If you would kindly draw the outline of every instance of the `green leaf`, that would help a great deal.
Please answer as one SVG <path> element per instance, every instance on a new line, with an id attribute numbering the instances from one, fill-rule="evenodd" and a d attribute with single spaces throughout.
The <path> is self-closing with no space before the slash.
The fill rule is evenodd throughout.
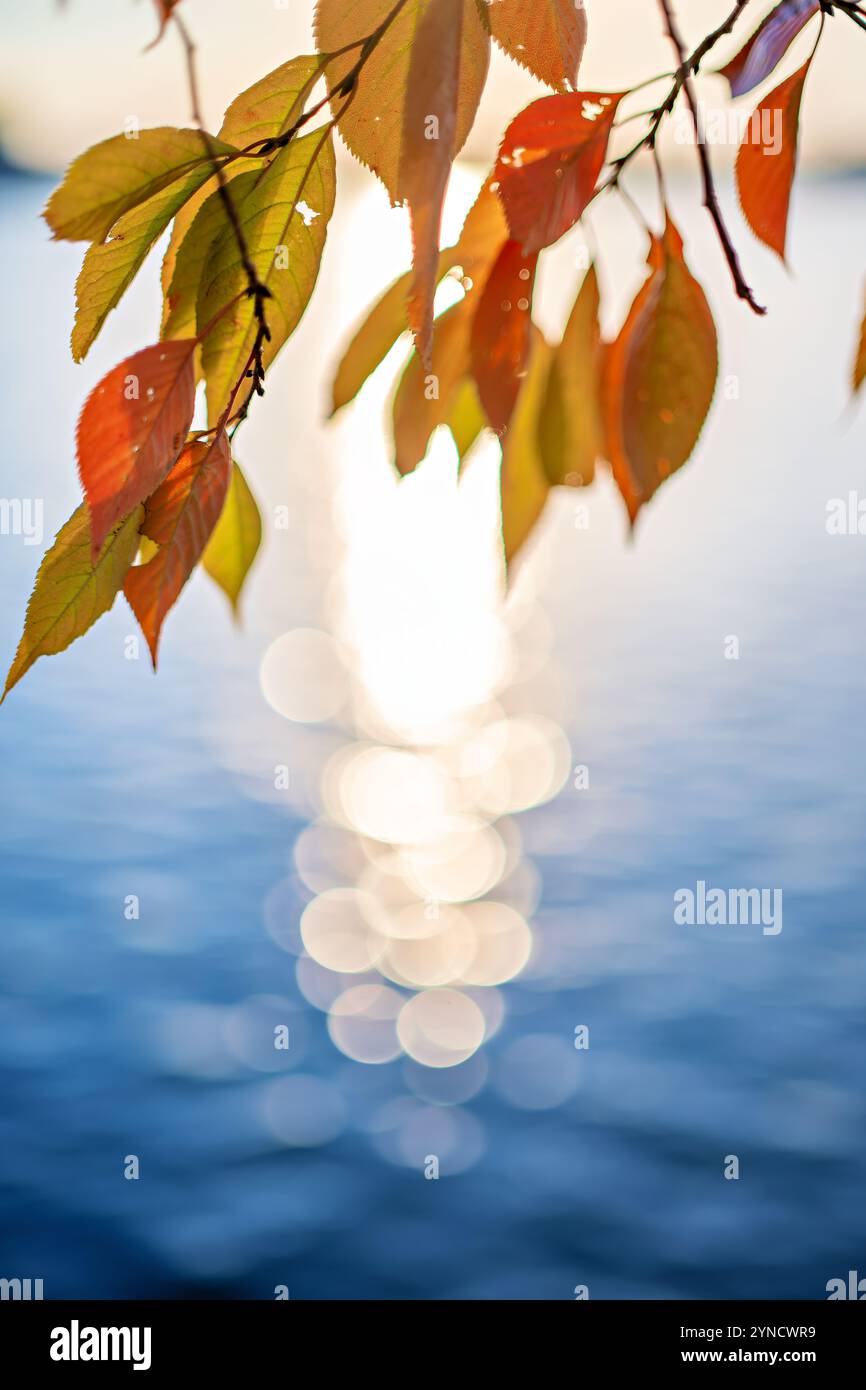
<path id="1" fill-rule="evenodd" d="M 202 165 L 127 213 L 116 223 L 107 242 L 95 243 L 88 248 L 76 284 L 76 313 L 71 342 L 73 359 L 80 362 L 89 351 L 110 311 L 115 308 L 133 280 L 149 252 L 177 212 L 211 175 L 208 166 Z"/>
<path id="2" fill-rule="evenodd" d="M 234 461 L 229 489 L 222 513 L 204 552 L 202 560 L 203 568 L 225 593 L 237 618 L 241 591 L 261 545 L 262 525 L 259 508 L 239 465 Z"/>
<path id="3" fill-rule="evenodd" d="M 217 241 L 229 226 L 225 206 L 220 192 L 217 188 L 200 205 L 193 221 L 178 248 L 170 280 L 164 288 L 165 314 L 161 334 L 165 340 L 195 336 L 197 329 L 197 298 L 203 270 Z M 240 205 L 256 184 L 261 170 L 256 168 L 238 172 L 230 185 L 230 194 L 236 205 Z"/>
<path id="4" fill-rule="evenodd" d="M 263 360 L 267 367 L 301 320 L 315 285 L 335 197 L 335 163 L 331 132 L 319 130 L 284 147 L 237 210 L 251 259 L 261 282 L 272 292 L 264 307 L 271 338 L 264 346 Z M 209 423 L 216 423 L 247 363 L 257 333 L 253 302 L 247 295 L 219 320 L 202 344 L 202 363 L 207 385 Z M 214 247 L 203 272 L 198 297 L 197 318 L 200 332 L 226 304 L 244 291 L 248 283 L 233 230 L 228 226 Z"/>
<path id="5" fill-rule="evenodd" d="M 238 95 L 227 109 L 219 135 L 220 139 L 242 150 L 254 142 L 276 138 L 287 131 L 298 118 L 321 71 L 322 61 L 318 55 L 297 57 L 280 66 Z M 217 180 L 213 178 L 179 211 L 174 223 L 162 270 L 162 286 L 166 294 L 173 279 L 175 263 L 181 246 L 202 204 L 217 189 Z M 224 169 L 227 183 L 249 171 L 250 165 L 245 160 Z M 166 303 L 162 321 L 168 318 L 169 307 Z M 262 165 L 255 166 L 257 174 L 262 173 Z"/>
<path id="6" fill-rule="evenodd" d="M 210 135 L 210 150 L 206 147 L 202 133 L 196 130 L 161 127 L 137 132 L 134 139 L 120 134 L 89 148 L 71 164 L 61 184 L 51 196 L 44 215 L 56 239 L 103 242 L 114 225 L 127 212 L 195 169 L 212 166 L 214 154 L 226 162 L 238 156 L 238 150 Z"/>
<path id="7" fill-rule="evenodd" d="M 87 504 L 82 504 L 62 528 L 41 563 L 27 609 L 24 631 L 6 681 L 3 700 L 39 657 L 59 653 L 90 628 L 102 614 L 110 609 L 137 552 L 144 510 L 140 505 L 107 537 L 95 561 L 91 558 L 91 524 Z"/>

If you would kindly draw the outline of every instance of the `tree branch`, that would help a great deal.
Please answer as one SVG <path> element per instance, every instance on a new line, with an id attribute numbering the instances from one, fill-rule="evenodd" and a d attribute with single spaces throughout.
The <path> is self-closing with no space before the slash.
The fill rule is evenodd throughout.
<path id="1" fill-rule="evenodd" d="M 737 296 L 742 299 L 759 315 L 766 313 L 766 308 L 758 303 L 743 275 L 736 252 L 722 215 L 715 186 L 708 150 L 704 136 L 692 75 L 698 68 L 691 66 L 695 55 L 690 59 L 686 57 L 685 47 L 673 14 L 671 0 L 659 0 L 667 33 L 678 55 L 680 64 L 678 76 L 682 74 L 680 88 L 684 91 L 692 119 L 703 182 L 704 203 L 713 222 L 732 277 Z M 698 64 L 725 30 L 724 24 L 696 50 Z M 731 28 L 748 0 L 740 0 L 730 20 Z"/>

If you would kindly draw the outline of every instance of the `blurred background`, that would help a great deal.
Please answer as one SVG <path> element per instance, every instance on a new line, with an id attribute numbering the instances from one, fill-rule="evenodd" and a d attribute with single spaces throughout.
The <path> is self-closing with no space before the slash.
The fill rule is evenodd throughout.
<path id="1" fill-rule="evenodd" d="M 555 495 L 505 597 L 497 543 L 497 449 L 482 443 L 457 487 L 454 448 L 441 434 L 415 476 L 396 486 L 384 411 L 406 346 L 395 349 L 355 406 L 325 425 L 328 385 L 341 348 L 365 307 L 409 260 L 406 218 L 347 157 L 316 296 L 236 444 L 265 518 L 265 542 L 245 594 L 242 631 L 205 575 L 196 576 L 165 629 L 159 677 L 128 653 L 135 622 L 123 601 L 66 655 L 39 663 L 0 712 L 4 805 L 0 955 L 0 1277 L 43 1278 L 46 1297 L 147 1297 L 290 1298 L 569 1299 L 584 1285 L 592 1298 L 824 1298 L 826 1281 L 863 1265 L 866 744 L 862 606 L 866 583 L 866 538 L 827 534 L 827 503 L 862 486 L 865 421 L 847 408 L 847 380 L 864 303 L 863 48 L 852 25 L 834 22 L 806 93 L 804 159 L 793 210 L 789 276 L 747 233 L 723 173 L 722 195 L 751 280 L 771 311 L 761 322 L 734 300 L 685 146 L 670 140 L 673 210 L 719 321 L 721 387 L 698 452 L 643 513 L 632 543 L 611 481 Z M 39 213 L 67 158 L 137 115 L 143 125 L 188 121 L 181 55 L 171 35 L 152 53 L 153 6 L 91 0 L 2 4 L 0 227 L 5 497 L 44 499 L 44 547 L 0 535 L 0 648 L 10 662 L 41 552 L 78 502 L 73 430 L 82 399 L 104 370 L 158 333 L 158 256 L 153 257 L 82 367 L 67 352 L 80 247 L 50 243 Z M 313 4 L 187 0 L 212 128 L 235 92 L 309 44 Z M 641 278 L 642 240 L 626 210 L 604 201 L 542 261 L 538 318 L 559 332 L 593 243 L 612 332 Z M 582 86 L 614 89 L 671 66 L 653 4 L 588 4 L 591 36 Z M 453 240 L 511 114 L 540 91 L 527 75 L 497 59 L 478 127 L 450 190 L 444 239 Z M 781 887 L 784 930 L 675 926 L 672 894 L 702 878 L 716 887 Z M 695 40 L 729 7 L 702 0 L 683 16 Z M 636 178 L 630 187 L 652 213 L 652 187 Z M 739 1181 L 723 1178 L 727 1156 L 740 1158 Z"/>

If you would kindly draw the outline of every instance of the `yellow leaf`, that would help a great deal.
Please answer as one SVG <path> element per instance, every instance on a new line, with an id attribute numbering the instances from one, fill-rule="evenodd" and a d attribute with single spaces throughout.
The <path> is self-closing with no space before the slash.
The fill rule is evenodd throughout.
<path id="1" fill-rule="evenodd" d="M 59 653 L 90 628 L 102 614 L 110 609 L 136 554 L 140 538 L 139 529 L 144 513 L 140 505 L 108 536 L 94 562 L 91 555 L 91 524 L 87 504 L 82 504 L 59 532 L 52 547 L 43 558 L 28 605 L 23 634 L 7 678 L 3 698 L 41 656 Z"/>
<path id="2" fill-rule="evenodd" d="M 226 210 L 220 191 L 216 189 L 199 205 L 197 214 L 178 247 L 170 280 L 164 290 L 164 318 L 161 335 L 165 339 L 183 338 L 197 335 L 197 296 L 203 270 L 217 241 L 229 225 Z M 238 170 L 230 186 L 230 194 L 237 207 L 256 185 L 260 171 L 256 169 Z"/>
<path id="3" fill-rule="evenodd" d="M 237 96 L 227 109 L 219 135 L 220 139 L 242 150 L 254 142 L 276 138 L 290 128 L 302 112 L 307 99 L 320 73 L 322 64 L 318 55 L 296 57 L 277 68 Z M 163 263 L 162 284 L 165 293 L 171 283 L 178 251 L 202 204 L 217 188 L 217 180 L 213 178 L 178 212 Z M 232 182 L 238 175 L 249 171 L 249 163 L 245 160 L 227 167 L 225 172 L 226 182 Z M 166 304 L 162 320 L 167 318 L 169 310 Z"/>
<path id="4" fill-rule="evenodd" d="M 127 212 L 195 169 L 211 166 L 215 154 L 223 163 L 237 157 L 238 150 L 211 135 L 209 152 L 201 132 L 195 130 L 161 127 L 138 132 L 135 137 L 115 136 L 88 149 L 71 164 L 61 184 L 51 196 L 44 215 L 56 239 L 103 241 L 117 221 Z"/>
<path id="5" fill-rule="evenodd" d="M 394 202 L 401 201 L 400 171 L 404 134 L 404 118 L 414 46 L 420 27 L 434 0 L 408 0 L 383 33 L 361 70 L 350 102 L 339 94 L 331 103 L 340 133 L 351 152 L 380 177 Z M 323 57 L 354 45 L 328 64 L 328 84 L 333 91 L 359 61 L 360 42 L 379 30 L 396 8 L 393 0 L 318 0 L 316 15 L 316 43 Z M 471 129 L 485 82 L 489 61 L 489 35 L 486 5 L 466 0 L 459 63 L 459 89 L 453 152 L 459 153 Z"/>
<path id="6" fill-rule="evenodd" d="M 510 565 L 540 517 L 551 488 L 544 470 L 538 439 L 538 426 L 552 354 L 552 350 L 539 333 L 535 333 L 528 368 L 513 415 L 503 451 L 501 470 L 501 484 L 502 534 L 506 565 Z"/>
<path id="7" fill-rule="evenodd" d="M 211 175 L 209 166 L 203 164 L 181 180 L 176 181 L 124 215 L 114 226 L 108 241 L 91 245 L 87 251 L 76 284 L 76 313 L 71 342 L 73 359 L 81 362 L 96 338 L 108 314 L 118 303 L 140 268 L 148 253 L 177 212 Z"/>
<path id="8" fill-rule="evenodd" d="M 463 471 L 467 457 L 473 446 L 487 425 L 487 418 L 480 401 L 476 385 L 471 377 L 467 377 L 460 384 L 452 397 L 446 420 L 457 450 L 459 463 L 459 472 Z"/>
<path id="9" fill-rule="evenodd" d="M 220 518 L 204 552 L 202 562 L 204 569 L 226 594 L 236 616 L 242 588 L 259 549 L 262 533 L 261 517 L 258 507 L 241 468 L 234 462 L 228 494 Z"/>
<path id="10" fill-rule="evenodd" d="M 541 416 L 540 437 L 545 469 L 550 483 L 576 486 L 592 483 L 596 461 L 604 452 L 600 402 L 600 383 L 602 350 L 599 323 L 599 291 L 595 268 L 590 266 L 579 291 L 560 345 L 554 352 L 547 386 L 545 406 Z"/>
<path id="11" fill-rule="evenodd" d="M 267 367 L 300 321 L 315 285 L 327 230 L 335 199 L 335 163 L 331 132 L 319 130 L 305 137 L 292 140 L 275 158 L 237 210 L 251 259 L 260 280 L 273 295 L 264 303 L 271 339 L 264 346 L 263 359 Z M 221 318 L 202 344 L 202 363 L 207 384 L 209 423 L 216 423 L 247 363 L 256 335 L 254 304 L 247 296 Z M 247 279 L 232 229 L 228 226 L 212 250 L 201 277 L 197 313 L 200 332 L 221 309 L 246 289 Z"/>

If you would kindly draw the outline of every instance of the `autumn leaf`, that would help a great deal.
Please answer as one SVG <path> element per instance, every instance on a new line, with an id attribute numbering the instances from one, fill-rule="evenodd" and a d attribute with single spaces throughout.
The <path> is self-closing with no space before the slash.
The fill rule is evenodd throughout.
<path id="1" fill-rule="evenodd" d="M 200 205 L 193 221 L 177 250 L 170 280 L 164 288 L 164 318 L 161 337 L 168 339 L 195 336 L 197 329 L 197 300 L 203 272 L 217 242 L 229 226 L 225 206 L 220 192 L 217 188 Z M 256 185 L 260 172 L 257 168 L 240 172 L 231 183 L 231 197 L 239 207 Z"/>
<path id="2" fill-rule="evenodd" d="M 552 354 L 549 346 L 537 331 L 533 334 L 529 365 L 503 451 L 500 480 L 503 543 L 506 565 L 510 565 L 538 521 L 550 491 L 550 484 L 545 472 L 539 445 L 539 425 Z"/>
<path id="3" fill-rule="evenodd" d="M 585 276 L 558 348 L 553 352 L 540 425 L 540 442 L 545 469 L 550 483 L 577 486 L 588 485 L 593 479 L 596 459 L 604 453 L 601 405 L 602 344 L 599 323 L 599 288 L 595 269 L 592 265 Z"/>
<path id="4" fill-rule="evenodd" d="M 648 262 L 651 273 L 638 294 L 606 362 L 604 389 L 609 460 L 633 525 L 639 510 L 667 478 L 684 464 L 693 452 L 712 402 L 718 370 L 717 332 L 704 292 L 685 264 L 681 237 L 668 216 L 663 239 L 652 238 Z"/>
<path id="5" fill-rule="evenodd" d="M 579 67 L 587 37 L 587 23 L 583 0 L 530 0 L 495 0 L 489 6 L 491 32 L 497 43 L 510 57 L 529 70 L 545 84 L 561 91 L 576 88 Z"/>
<path id="6" fill-rule="evenodd" d="M 747 42 L 727 64 L 717 71 L 729 81 L 732 97 L 739 97 L 759 86 L 774 70 L 805 25 L 820 11 L 820 0 L 781 0 L 762 21 Z"/>
<path id="7" fill-rule="evenodd" d="M 283 148 L 236 210 L 250 256 L 260 281 L 273 296 L 265 302 L 270 339 L 264 346 L 263 358 L 267 367 L 300 321 L 315 285 L 335 197 L 335 169 L 332 137 L 327 129 L 291 141 Z M 248 360 L 257 332 L 253 300 L 247 294 L 224 316 L 202 342 L 202 363 L 207 384 L 209 424 L 217 421 Z M 248 281 L 232 226 L 227 226 L 212 250 L 203 271 L 198 295 L 197 318 L 200 333 L 223 307 L 247 288 Z"/>
<path id="8" fill-rule="evenodd" d="M 28 605 L 24 630 L 6 681 L 3 700 L 39 657 L 61 652 L 93 625 L 111 607 L 137 552 L 143 509 L 139 506 L 105 539 L 95 560 L 92 555 L 90 515 L 86 504 L 82 504 L 60 530 L 53 545 L 43 558 Z"/>
<path id="9" fill-rule="evenodd" d="M 421 17 L 413 46 L 403 123 L 399 192 L 409 206 L 413 245 L 413 273 L 408 305 L 409 320 L 422 361 L 429 368 L 433 328 L 433 299 L 437 281 L 442 210 L 457 139 L 457 116 L 460 88 L 460 59 L 465 0 L 431 0 L 426 11 Z"/>
<path id="10" fill-rule="evenodd" d="M 401 475 L 407 475 L 423 460 L 432 434 L 438 426 L 446 423 L 456 391 L 469 369 L 469 348 L 472 318 L 468 303 L 465 299 L 447 310 L 435 321 L 430 372 L 426 369 L 417 352 L 413 352 L 399 383 L 393 406 L 393 429 L 395 449 L 395 466 Z"/>
<path id="11" fill-rule="evenodd" d="M 225 593 L 236 617 L 238 613 L 240 594 L 259 549 L 262 535 L 262 524 L 259 509 L 240 466 L 234 461 L 224 508 L 202 556 L 203 568 Z"/>
<path id="12" fill-rule="evenodd" d="M 799 117 L 804 85 L 812 57 L 806 63 L 764 98 L 754 112 L 739 149 L 736 162 L 736 177 L 740 203 L 744 214 L 755 235 L 785 261 L 789 207 L 797 156 Z"/>
<path id="13" fill-rule="evenodd" d="M 72 354 L 75 362 L 83 359 L 100 331 L 108 314 L 118 303 L 138 272 L 147 255 L 177 212 L 210 176 L 210 166 L 202 165 L 180 180 L 173 183 L 124 215 L 113 227 L 107 242 L 90 245 L 76 283 L 76 315 L 71 340 Z"/>
<path id="14" fill-rule="evenodd" d="M 163 127 L 136 132 L 134 137 L 114 136 L 90 148 L 71 164 L 62 183 L 51 196 L 43 214 L 56 239 L 104 241 L 115 224 L 124 214 L 196 169 L 212 167 L 215 155 L 222 164 L 237 157 L 238 150 L 209 135 L 210 151 L 206 146 L 201 131 Z"/>
<path id="15" fill-rule="evenodd" d="M 531 323 L 530 312 L 538 254 L 525 255 L 517 241 L 509 240 L 502 249 L 487 280 L 473 319 L 471 337 L 471 355 L 472 373 L 489 422 L 500 438 L 507 430 L 524 374 L 529 347 Z"/>
<path id="16" fill-rule="evenodd" d="M 512 121 L 503 139 L 495 171 L 512 238 L 520 243 L 526 252 L 536 252 L 556 241 L 580 219 L 596 188 L 598 177 L 605 160 L 611 128 L 622 94 L 590 93 L 549 96 L 532 103 Z"/>
<path id="17" fill-rule="evenodd" d="M 124 583 L 124 591 L 148 643 L 154 668 L 163 624 L 203 552 L 220 516 L 229 486 L 231 459 L 224 430 L 212 440 L 192 442 L 187 445 L 169 474 L 146 503 L 142 531 L 160 548 L 147 563 L 130 569 Z"/>
<path id="18" fill-rule="evenodd" d="M 340 362 L 332 388 L 332 415 L 353 399 L 408 326 L 406 302 L 411 284 L 411 273 L 407 273 L 394 282 L 375 304 L 354 336 Z M 483 186 L 465 221 L 461 235 L 456 244 L 440 252 L 437 277 L 439 283 L 452 270 L 473 283 L 486 273 L 509 235 L 500 201 L 489 180 Z"/>
<path id="19" fill-rule="evenodd" d="M 256 142 L 273 140 L 286 133 L 302 113 L 307 99 L 321 71 L 322 59 L 317 55 L 304 55 L 284 63 L 238 95 L 227 109 L 219 134 L 219 139 L 242 150 Z M 218 188 L 216 177 L 211 179 L 178 211 L 164 259 L 161 276 L 164 295 L 163 325 L 172 311 L 167 297 L 171 289 L 180 248 L 202 205 Z M 224 173 L 225 182 L 232 185 L 239 176 L 249 179 L 250 167 L 242 162 L 226 166 Z M 261 176 L 263 165 L 255 165 L 255 177 Z M 175 325 L 174 332 L 162 336 L 180 336 Z M 265 168 L 276 155 L 271 155 L 265 162 Z M 194 321 L 194 301 L 192 315 L 190 326 Z M 241 191 L 233 190 L 232 197 Z"/>
<path id="20" fill-rule="evenodd" d="M 349 150 L 381 179 L 395 204 L 402 201 L 401 178 L 406 110 L 414 52 L 421 26 L 433 0 L 408 0 L 395 15 L 395 0 L 317 0 L 315 24 L 317 47 L 322 55 L 342 53 L 328 64 L 328 78 L 331 90 L 336 90 L 359 60 L 360 42 L 379 30 L 393 13 L 394 17 L 366 58 L 350 98 L 339 94 L 331 103 L 340 133 Z M 453 146 L 455 156 L 462 149 L 474 121 L 487 75 L 490 47 L 486 5 L 479 5 L 478 0 L 465 0 L 459 59 L 459 88 Z"/>
<path id="21" fill-rule="evenodd" d="M 196 341 L 192 339 L 151 346 L 127 358 L 108 373 L 89 395 L 79 419 L 77 435 L 78 470 L 92 517 L 93 554 L 99 551 L 107 534 L 160 484 L 179 456 L 193 415 L 195 390 L 193 360 Z"/>

